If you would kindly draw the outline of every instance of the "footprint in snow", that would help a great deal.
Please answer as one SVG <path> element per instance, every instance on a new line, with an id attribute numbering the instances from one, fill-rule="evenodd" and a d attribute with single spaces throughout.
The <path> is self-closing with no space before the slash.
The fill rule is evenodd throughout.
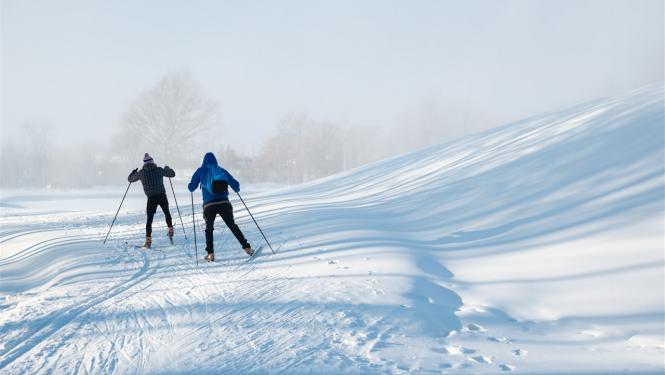
<path id="1" fill-rule="evenodd" d="M 499 343 L 507 344 L 511 344 L 511 342 L 508 338 L 504 337 L 491 337 L 487 340 Z"/>
<path id="2" fill-rule="evenodd" d="M 329 262 L 327 263 L 332 265 L 337 264 L 337 261 L 333 260 L 327 261 Z"/>
<path id="3" fill-rule="evenodd" d="M 471 323 L 465 327 L 465 330 L 471 332 L 485 332 L 486 330 L 485 328 L 480 325 L 473 323 Z"/>
<path id="4" fill-rule="evenodd" d="M 503 371 L 511 371 L 515 370 L 515 366 L 506 364 L 502 364 L 498 367 Z"/>
<path id="5" fill-rule="evenodd" d="M 443 348 L 443 352 L 450 355 L 465 355 L 472 354 L 476 352 L 476 350 L 455 345 L 454 345 Z"/>
<path id="6" fill-rule="evenodd" d="M 516 349 L 511 352 L 516 356 L 526 356 L 528 353 L 528 351 L 523 349 Z"/>
<path id="7" fill-rule="evenodd" d="M 472 357 L 470 356 L 466 358 L 474 362 L 481 363 L 491 364 L 492 362 L 492 358 L 480 355 L 478 356 L 474 356 Z"/>

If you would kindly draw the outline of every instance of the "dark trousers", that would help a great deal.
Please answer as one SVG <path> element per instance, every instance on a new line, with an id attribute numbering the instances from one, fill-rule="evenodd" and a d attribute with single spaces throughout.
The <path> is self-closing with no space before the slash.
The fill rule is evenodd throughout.
<path id="1" fill-rule="evenodd" d="M 166 222 L 169 227 L 172 226 L 172 220 L 169 209 L 169 205 L 166 193 L 162 193 L 160 194 L 152 195 L 148 197 L 147 204 L 146 236 L 148 237 L 151 236 L 153 219 L 157 209 L 157 206 L 160 206 L 165 216 Z"/>
<path id="2" fill-rule="evenodd" d="M 223 203 L 213 204 L 204 208 L 204 216 L 206 224 L 205 235 L 206 233 L 206 251 L 209 253 L 214 253 L 213 240 L 214 222 L 217 215 L 220 215 L 227 226 L 244 249 L 251 246 L 250 245 L 239 228 L 234 221 L 233 208 L 229 201 Z"/>

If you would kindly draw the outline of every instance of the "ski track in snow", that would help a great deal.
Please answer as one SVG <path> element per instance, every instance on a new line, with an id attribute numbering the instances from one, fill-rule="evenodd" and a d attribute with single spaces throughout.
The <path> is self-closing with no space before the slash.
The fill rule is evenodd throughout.
<path id="1" fill-rule="evenodd" d="M 7 342 L 4 344 L 12 349 L 1 352 L 2 360 L 0 363 L 0 368 L 5 367 L 19 357 L 36 347 L 49 337 L 61 329 L 84 312 L 129 289 L 149 277 L 152 272 L 148 272 L 150 263 L 146 255 L 142 253 L 143 257 L 143 266 L 133 275 L 129 279 L 114 286 L 106 291 L 102 292 L 87 300 L 74 306 L 70 306 L 60 311 L 50 314 L 43 318 L 43 324 L 33 325 L 29 331 L 13 342 Z M 40 245 L 43 245 L 51 241 L 43 241 L 27 249 L 39 255 Z M 79 242 L 75 240 L 68 241 L 60 241 L 55 244 L 50 246 L 70 246 Z"/>
<path id="2" fill-rule="evenodd" d="M 273 255 L 240 203 L 233 200 L 237 223 L 259 253 L 250 263 L 220 219 L 215 228 L 216 263 L 203 262 L 205 242 L 200 206 L 196 206 L 197 255 L 190 207 L 181 207 L 187 240 L 175 214 L 176 244 L 168 245 L 161 213 L 155 218 L 153 250 L 135 248 L 143 241 L 144 203 L 139 191 L 131 193 L 105 245 L 101 245 L 119 197 L 112 194 L 58 196 L 59 205 L 85 204 L 87 212 L 62 212 L 41 206 L 48 196 L 31 201 L 29 195 L 2 202 L 0 220 L 0 373 L 132 374 L 307 373 L 495 373 L 512 372 L 659 373 L 663 372 L 662 291 L 663 272 L 662 227 L 663 202 L 663 95 L 661 86 L 544 115 L 454 142 L 394 158 L 289 189 L 250 195 L 245 198 L 276 251 Z"/>

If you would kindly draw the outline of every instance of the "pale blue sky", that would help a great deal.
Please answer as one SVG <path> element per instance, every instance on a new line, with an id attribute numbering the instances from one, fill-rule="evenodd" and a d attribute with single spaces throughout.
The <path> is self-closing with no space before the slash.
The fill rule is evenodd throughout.
<path id="1" fill-rule="evenodd" d="M 2 131 L 6 136 L 27 120 L 49 120 L 56 126 L 59 140 L 105 140 L 111 137 L 130 101 L 169 72 L 187 68 L 211 96 L 221 102 L 225 143 L 254 153 L 282 116 L 293 111 L 304 111 L 313 117 L 333 120 L 345 126 L 364 125 L 393 126 L 405 112 L 412 111 L 424 100 L 459 105 L 487 116 L 487 128 L 544 111 L 662 81 L 664 48 L 663 1 L 228 1 L 60 1 L 2 0 Z"/>

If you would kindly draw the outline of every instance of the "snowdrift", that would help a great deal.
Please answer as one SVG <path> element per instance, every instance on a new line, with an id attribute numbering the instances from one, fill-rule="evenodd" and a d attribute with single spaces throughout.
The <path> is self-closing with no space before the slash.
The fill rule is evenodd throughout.
<path id="1" fill-rule="evenodd" d="M 2 197 L 0 272 L 0 370 L 9 373 L 137 373 L 156 374 L 199 373 L 497 373 L 509 371 L 536 373 L 661 373 L 664 369 L 664 287 L 665 109 L 662 84 L 623 95 L 529 118 L 514 124 L 366 166 L 297 187 L 244 197 L 277 252 L 272 254 L 239 201 L 233 201 L 237 222 L 260 254 L 250 263 L 220 221 L 214 234 L 218 263 L 196 265 L 192 214 L 184 183 L 176 183 L 184 222 L 174 247 L 168 244 L 160 215 L 156 217 L 154 249 L 146 252 L 133 246 L 142 242 L 144 200 L 136 187 L 122 211 L 106 246 L 101 244 L 122 192 L 11 195 Z M 203 256 L 200 205 L 196 205 L 198 256 Z"/>

